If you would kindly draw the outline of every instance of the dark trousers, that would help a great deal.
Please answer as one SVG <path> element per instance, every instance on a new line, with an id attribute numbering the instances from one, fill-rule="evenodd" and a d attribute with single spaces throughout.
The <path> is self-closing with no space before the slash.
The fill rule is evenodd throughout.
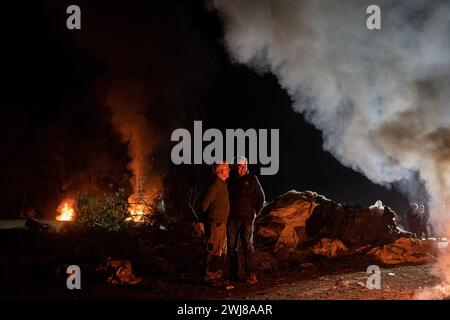
<path id="1" fill-rule="evenodd" d="M 245 269 L 247 275 L 256 272 L 255 261 L 255 253 L 253 243 L 253 238 L 254 220 L 244 221 L 237 219 L 230 218 L 228 222 L 228 253 L 230 264 L 230 272 L 231 276 L 237 277 L 239 273 L 239 264 L 238 251 L 240 239 L 242 241 Z"/>
<path id="2" fill-rule="evenodd" d="M 207 282 L 221 279 L 223 275 L 223 271 L 226 260 L 227 246 L 226 223 L 220 223 L 210 222 L 208 230 L 209 230 L 208 234 L 207 249 L 206 273 L 204 278 Z"/>

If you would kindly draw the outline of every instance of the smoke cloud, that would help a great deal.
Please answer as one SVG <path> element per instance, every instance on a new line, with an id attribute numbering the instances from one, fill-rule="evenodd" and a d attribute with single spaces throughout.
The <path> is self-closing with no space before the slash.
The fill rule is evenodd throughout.
<path id="1" fill-rule="evenodd" d="M 149 100 L 145 90 L 143 86 L 134 81 L 121 79 L 121 80 L 112 81 L 109 85 L 107 96 L 107 104 L 111 111 L 111 122 L 120 134 L 123 141 L 127 143 L 129 156 L 131 161 L 127 167 L 134 173 L 131 181 L 133 188 L 133 196 L 144 194 L 149 197 L 152 198 L 156 191 L 160 191 L 162 187 L 162 182 L 161 178 L 151 167 L 152 162 L 151 157 L 158 143 L 158 136 L 148 121 L 147 112 Z"/>
<path id="2" fill-rule="evenodd" d="M 412 182 L 417 177 L 424 182 L 431 197 L 435 220 L 447 216 L 436 214 L 442 206 L 450 203 L 450 3 L 446 1 L 392 1 L 260 0 L 213 0 L 209 3 L 224 18 L 226 46 L 235 62 L 246 64 L 259 72 L 272 72 L 293 99 L 293 107 L 323 133 L 324 149 L 332 153 L 341 163 L 362 173 L 375 183 L 390 186 L 400 181 L 404 191 L 411 196 L 416 188 Z M 368 30 L 366 26 L 366 7 L 375 3 L 381 7 L 381 30 Z"/>

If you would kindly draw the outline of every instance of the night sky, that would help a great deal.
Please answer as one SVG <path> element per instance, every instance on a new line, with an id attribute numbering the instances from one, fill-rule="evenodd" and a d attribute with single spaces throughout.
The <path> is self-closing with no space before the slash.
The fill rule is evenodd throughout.
<path id="1" fill-rule="evenodd" d="M 396 210 L 405 211 L 408 201 L 402 194 L 372 183 L 362 175 L 341 165 L 331 154 L 323 151 L 321 133 L 305 121 L 302 115 L 292 111 L 290 99 L 272 74 L 257 74 L 246 66 L 235 64 L 230 60 L 224 47 L 222 23 L 216 13 L 208 10 L 203 1 L 152 0 L 148 1 L 114 1 L 31 1 L 27 3 L 4 5 L 2 19 L 8 30 L 2 40 L 3 59 L 1 76 L 3 81 L 1 117 L 0 218 L 14 218 L 27 208 L 35 208 L 41 217 L 51 216 L 60 200 L 68 194 L 81 191 L 102 192 L 111 185 L 129 188 L 127 176 L 127 148 L 110 122 L 110 111 L 106 105 L 106 92 L 111 83 L 122 85 L 125 91 L 131 82 L 146 91 L 146 115 L 153 131 L 156 146 L 151 159 L 153 170 L 163 177 L 168 201 L 176 201 L 182 184 L 193 183 L 205 169 L 192 166 L 175 167 L 170 162 L 170 132 L 179 127 L 192 128 L 193 120 L 202 120 L 205 127 L 224 128 L 280 128 L 280 168 L 277 175 L 259 177 L 268 200 L 291 189 L 315 191 L 337 201 L 352 205 L 369 206 L 379 199 Z M 80 5 L 82 14 L 82 30 L 73 31 L 66 29 L 66 7 L 71 4 Z"/>

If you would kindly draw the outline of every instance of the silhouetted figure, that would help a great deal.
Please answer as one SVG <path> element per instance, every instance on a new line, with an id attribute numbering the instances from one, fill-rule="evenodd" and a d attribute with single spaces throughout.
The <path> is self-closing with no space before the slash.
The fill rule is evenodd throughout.
<path id="1" fill-rule="evenodd" d="M 426 238 L 428 238 L 427 221 L 425 214 L 425 209 L 423 204 L 419 205 L 416 203 L 412 203 L 410 208 L 407 214 L 408 226 L 409 231 L 416 235 L 420 240 L 425 235 Z"/>

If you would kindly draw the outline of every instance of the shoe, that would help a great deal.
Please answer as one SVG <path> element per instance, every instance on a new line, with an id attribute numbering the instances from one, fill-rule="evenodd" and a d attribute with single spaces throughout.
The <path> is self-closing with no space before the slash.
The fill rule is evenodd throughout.
<path id="1" fill-rule="evenodd" d="M 256 284 L 257 282 L 257 280 L 256 273 L 251 273 L 246 280 L 246 283 L 251 284 Z"/>

